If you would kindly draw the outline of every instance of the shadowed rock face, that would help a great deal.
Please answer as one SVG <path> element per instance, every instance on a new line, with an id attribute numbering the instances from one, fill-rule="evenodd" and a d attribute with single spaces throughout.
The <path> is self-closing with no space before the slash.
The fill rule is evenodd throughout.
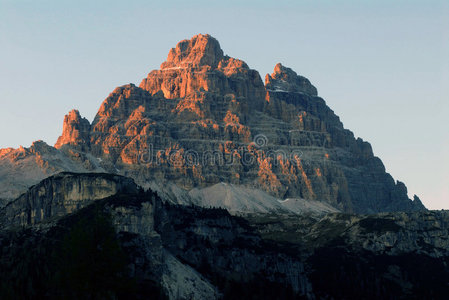
<path id="1" fill-rule="evenodd" d="M 50 146 L 42 141 L 36 141 L 28 148 L 21 147 L 17 149 L 8 148 L 0 150 L 0 198 L 5 199 L 5 204 L 10 201 L 16 198 L 26 191 L 28 187 L 38 183 L 45 178 L 52 175 L 63 171 L 80 172 L 103 172 L 105 171 L 99 164 L 98 160 L 88 153 L 80 151 L 70 145 L 64 145 L 59 149 Z"/>
<path id="2" fill-rule="evenodd" d="M 225 210 L 171 204 L 161 200 L 154 192 L 138 189 L 131 179 L 111 174 L 82 174 L 62 173 L 44 180 L 0 212 L 0 296 L 7 299 L 12 297 L 31 298 L 66 298 L 75 293 L 80 298 L 94 298 L 113 297 L 119 299 L 146 299 L 166 295 L 171 299 L 372 299 L 416 299 L 444 299 L 448 292 L 449 269 L 448 212 L 434 211 L 387 213 L 373 215 L 329 214 L 325 216 L 268 214 L 255 214 L 244 218 L 232 216 Z M 28 215 L 27 222 L 16 222 L 21 211 Z"/>
<path id="3" fill-rule="evenodd" d="M 108 174 L 95 174 L 87 173 L 83 174 L 71 173 L 60 173 L 42 181 L 38 184 L 32 187 L 24 194 L 1 209 L 0 210 L 0 227 L 3 229 L 15 226 L 33 225 L 56 217 L 60 217 L 74 212 L 90 204 L 94 201 L 100 199 L 105 198 L 118 193 L 136 193 L 138 188 L 132 179 L 116 175 Z"/>
<path id="4" fill-rule="evenodd" d="M 245 62 L 224 55 L 217 40 L 209 35 L 197 35 L 191 39 L 182 41 L 169 52 L 167 59 L 158 70 L 151 71 L 138 87 L 132 84 L 116 88 L 104 101 L 91 125 L 74 110 L 65 118 L 63 134 L 55 145 L 67 159 L 92 171 L 103 170 L 132 177 L 142 186 L 148 186 L 150 181 L 174 183 L 183 189 L 204 188 L 222 182 L 260 189 L 280 199 L 295 198 L 322 201 L 344 211 L 370 213 L 374 212 L 425 209 L 419 200 L 410 201 L 404 184 L 397 182 L 387 173 L 380 159 L 374 156 L 370 144 L 360 139 L 355 139 L 352 132 L 344 128 L 338 117 L 317 94 L 316 88 L 306 79 L 287 67 L 277 64 L 272 74 L 266 76 L 265 87 L 258 72 L 249 68 Z M 0 154 L 0 168 L 7 165 L 16 170 L 11 158 L 18 150 L 6 150 L 5 154 Z M 20 170 L 7 180 L 20 182 Z M 51 163 L 38 169 L 42 172 L 52 167 Z M 62 170 L 71 170 L 67 163 Z M 24 184 L 20 187 L 12 186 L 17 190 L 23 189 Z"/>

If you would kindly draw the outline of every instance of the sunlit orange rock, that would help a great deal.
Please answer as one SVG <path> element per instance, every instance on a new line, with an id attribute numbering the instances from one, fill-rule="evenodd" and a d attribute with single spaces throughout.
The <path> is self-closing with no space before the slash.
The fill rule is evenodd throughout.
<path id="1" fill-rule="evenodd" d="M 36 178 L 63 170 L 119 173 L 134 178 L 139 185 L 148 187 L 151 182 L 172 183 L 184 189 L 200 188 L 223 182 L 261 189 L 279 198 L 301 198 L 322 201 L 344 211 L 369 213 L 381 211 L 422 209 L 422 204 L 411 202 L 408 198 L 405 186 L 397 182 L 387 173 L 380 159 L 374 156 L 370 144 L 354 137 L 352 132 L 345 129 L 339 118 L 326 104 L 310 81 L 287 67 L 277 63 L 271 75 L 267 74 L 264 85 L 258 72 L 241 60 L 225 55 L 217 40 L 209 35 L 200 34 L 178 43 L 168 54 L 166 61 L 161 64 L 160 69 L 151 71 L 138 85 L 126 84 L 113 90 L 103 102 L 91 124 L 74 109 L 64 118 L 63 131 L 54 148 L 39 141 L 28 148 L 0 149 L 0 170 L 15 170 L 6 176 L 0 172 L 0 198 L 12 197 L 9 190 L 1 186 L 21 179 L 22 186 L 17 185 L 14 195 L 34 180 L 23 179 L 25 170 Z"/>
<path id="2" fill-rule="evenodd" d="M 155 94 L 161 91 L 166 99 L 185 98 L 194 93 L 213 93 L 223 96 L 227 94 L 233 95 L 237 98 L 247 98 L 248 103 L 251 107 L 263 105 L 263 97 L 265 90 L 258 72 L 249 68 L 247 64 L 240 60 L 224 55 L 217 40 L 209 35 L 202 35 L 200 34 L 189 40 L 185 40 L 178 43 L 176 47 L 171 49 L 165 62 L 161 64 L 160 70 L 155 70 L 149 73 L 147 77 L 140 84 L 141 88 Z"/>
<path id="3" fill-rule="evenodd" d="M 71 110 L 64 118 L 62 135 L 58 139 L 54 147 L 58 149 L 65 145 L 70 145 L 86 151 L 88 150 L 89 144 L 90 124 L 88 120 L 81 117 L 78 110 Z"/>
<path id="4" fill-rule="evenodd" d="M 313 96 L 317 96 L 317 89 L 312 85 L 308 79 L 304 77 L 299 75 L 291 69 L 282 65 L 280 62 L 275 67 L 272 74 L 267 74 L 265 78 L 265 84 L 267 89 L 275 91 L 284 92 L 295 92 L 308 94 Z"/>

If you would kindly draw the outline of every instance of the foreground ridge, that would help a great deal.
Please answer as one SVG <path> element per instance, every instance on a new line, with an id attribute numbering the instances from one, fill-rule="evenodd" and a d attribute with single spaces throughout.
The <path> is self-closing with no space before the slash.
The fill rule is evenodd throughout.
<path id="1" fill-rule="evenodd" d="M 369 215 L 356 215 L 335 213 L 324 216 L 268 214 L 255 214 L 243 218 L 231 215 L 223 209 L 178 205 L 163 200 L 151 190 L 144 191 L 136 186 L 132 179 L 112 174 L 80 173 L 61 173 L 43 180 L 0 211 L 0 298 L 88 298 L 149 299 L 230 299 L 254 297 L 258 299 L 382 298 L 397 299 L 401 298 L 444 299 L 448 292 L 449 232 L 448 212 L 440 211 L 402 212 Z M 28 205 L 18 205 L 25 200 Z"/>

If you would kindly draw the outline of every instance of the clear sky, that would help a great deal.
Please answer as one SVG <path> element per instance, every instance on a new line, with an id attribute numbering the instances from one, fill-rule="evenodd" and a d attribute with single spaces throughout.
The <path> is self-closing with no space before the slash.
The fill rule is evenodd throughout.
<path id="1" fill-rule="evenodd" d="M 406 183 L 410 196 L 417 194 L 428 208 L 437 209 L 449 207 L 449 1 L 415 0 L 303 1 L 224 1 L 130 1 L 0 0 L 0 148 L 28 146 L 35 140 L 42 139 L 52 146 L 61 132 L 63 117 L 73 107 L 91 121 L 104 98 L 117 86 L 132 82 L 138 85 L 151 69 L 157 69 L 177 42 L 199 33 L 208 33 L 217 38 L 226 54 L 246 61 L 250 67 L 258 70 L 263 78 L 266 73 L 271 73 L 275 64 L 280 62 L 311 80 L 327 103 L 340 117 L 345 127 L 372 144 L 375 155 L 380 157 L 394 178 Z"/>

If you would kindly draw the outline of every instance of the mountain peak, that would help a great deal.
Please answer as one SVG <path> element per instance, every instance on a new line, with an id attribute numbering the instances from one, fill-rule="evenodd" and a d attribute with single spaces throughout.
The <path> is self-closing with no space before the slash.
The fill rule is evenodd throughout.
<path id="1" fill-rule="evenodd" d="M 272 74 L 267 74 L 265 78 L 266 89 L 276 91 L 295 92 L 299 92 L 315 96 L 317 95 L 317 89 L 312 85 L 308 79 L 304 77 L 299 75 L 290 68 L 284 66 L 280 63 L 277 63 Z"/>
<path id="2" fill-rule="evenodd" d="M 187 190 L 209 187 L 221 182 L 259 189 L 279 199 L 305 199 L 309 201 L 323 201 L 341 211 L 367 213 L 401 210 L 410 211 L 424 209 L 420 201 L 410 201 L 404 184 L 394 181 L 378 158 L 373 155 L 371 146 L 344 128 L 339 118 L 317 94 L 317 90 L 308 79 L 279 63 L 275 66 L 272 74 L 266 74 L 265 87 L 259 74 L 241 60 L 224 55 L 217 40 L 209 35 L 196 35 L 190 39 L 181 41 L 172 49 L 160 69 L 151 71 L 138 87 L 131 83 L 115 89 L 103 102 L 92 124 L 74 109 L 65 116 L 62 134 L 55 146 L 58 150 L 51 151 L 43 144 L 30 150 L 16 151 L 4 150 L 0 152 L 0 168 L 11 169 L 11 160 L 18 171 L 0 179 L 0 189 L 19 177 L 24 161 L 30 169 L 49 174 L 58 170 L 105 170 L 113 173 L 122 172 L 144 186 L 152 182 L 163 185 L 170 183 Z M 30 183 L 20 174 L 19 182 Z"/>
<path id="3" fill-rule="evenodd" d="M 190 40 L 186 39 L 178 43 L 175 48 L 172 48 L 169 52 L 166 62 L 161 64 L 161 69 L 191 67 L 200 67 L 206 65 L 216 68 L 218 64 L 223 57 L 223 52 L 218 41 L 209 34 L 199 34 L 192 37 Z"/>
<path id="4" fill-rule="evenodd" d="M 82 118 L 78 110 L 72 109 L 64 118 L 63 129 L 63 133 L 58 139 L 55 145 L 55 148 L 60 149 L 64 144 L 69 144 L 73 146 L 81 146 L 82 149 L 84 149 L 89 140 L 90 124 L 88 120 L 84 118 Z"/>
<path id="5" fill-rule="evenodd" d="M 170 99 L 191 97 L 196 98 L 200 95 L 204 96 L 205 93 L 210 93 L 222 95 L 232 94 L 237 98 L 256 98 L 260 100 L 258 104 L 261 105 L 265 91 L 259 73 L 255 70 L 250 69 L 246 63 L 238 59 L 233 58 L 224 55 L 219 43 L 216 39 L 209 35 L 198 34 L 188 40 L 184 40 L 178 43 L 176 47 L 170 50 L 166 61 L 161 64 L 160 70 L 154 70 L 150 72 L 146 78 L 142 80 L 139 87 L 149 92 L 153 95 L 161 91 L 166 99 Z"/>

